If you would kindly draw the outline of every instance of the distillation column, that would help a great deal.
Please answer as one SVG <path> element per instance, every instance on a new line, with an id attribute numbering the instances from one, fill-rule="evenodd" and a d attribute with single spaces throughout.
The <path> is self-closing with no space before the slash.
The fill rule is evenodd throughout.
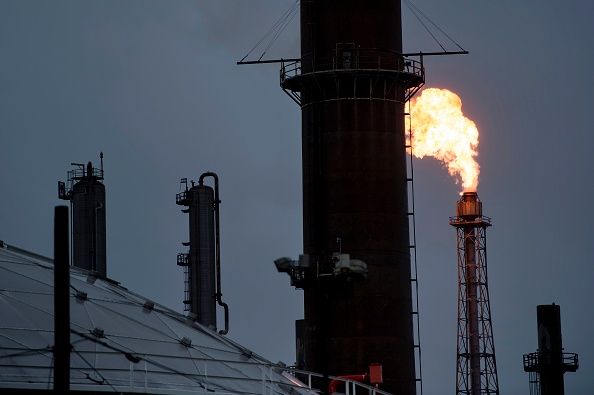
<path id="1" fill-rule="evenodd" d="M 185 267 L 186 287 L 184 301 L 186 311 L 191 311 L 202 325 L 216 329 L 217 324 L 216 317 L 216 289 L 215 242 L 214 189 L 201 183 L 176 194 L 176 204 L 188 207 L 183 210 L 189 216 L 189 253 L 178 254 L 178 265 Z"/>
<path id="2" fill-rule="evenodd" d="M 227 334 L 229 326 L 229 316 L 228 305 L 222 301 L 220 246 L 220 216 L 219 181 L 218 175 L 209 171 L 201 175 L 197 186 L 192 180 L 190 189 L 185 178 L 181 180 L 186 189 L 176 195 L 176 204 L 186 207 L 181 211 L 188 214 L 189 220 L 189 242 L 183 244 L 189 247 L 189 253 L 181 253 L 177 255 L 177 265 L 184 267 L 185 281 L 184 303 L 186 311 L 190 311 L 196 318 L 198 322 L 214 330 L 217 328 L 217 304 L 224 309 L 224 328 L 218 333 Z M 214 188 L 205 184 L 205 178 L 212 178 L 214 182 Z"/>
<path id="3" fill-rule="evenodd" d="M 90 161 L 86 164 L 72 163 L 75 168 L 68 172 L 67 182 L 58 182 L 58 195 L 60 199 L 69 200 L 71 205 L 72 219 L 72 265 L 93 272 L 96 276 L 107 277 L 106 254 L 106 197 L 103 167 L 103 156 L 101 152 L 101 168 L 95 168 Z"/>

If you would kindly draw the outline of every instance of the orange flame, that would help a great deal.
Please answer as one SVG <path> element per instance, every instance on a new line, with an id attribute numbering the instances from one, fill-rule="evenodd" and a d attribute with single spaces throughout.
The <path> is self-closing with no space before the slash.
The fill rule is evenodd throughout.
<path id="1" fill-rule="evenodd" d="M 474 122 L 463 115 L 461 97 L 446 89 L 427 88 L 420 95 L 412 99 L 410 105 L 410 122 L 407 118 L 407 130 L 412 121 L 412 144 L 414 156 L 418 158 L 430 156 L 439 160 L 447 167 L 449 174 L 455 177 L 457 183 L 461 183 L 464 191 L 477 191 L 480 167 L 476 159 L 478 155 L 479 132 Z"/>

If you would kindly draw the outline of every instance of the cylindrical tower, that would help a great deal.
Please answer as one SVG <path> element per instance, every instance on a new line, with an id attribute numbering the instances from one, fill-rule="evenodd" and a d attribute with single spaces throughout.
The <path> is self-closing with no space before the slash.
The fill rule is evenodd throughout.
<path id="1" fill-rule="evenodd" d="M 450 218 L 450 224 L 457 229 L 458 281 L 458 316 L 456 394 L 465 395 L 499 394 L 498 382 L 487 278 L 486 235 L 486 230 L 491 224 L 490 218 L 483 216 L 481 203 L 476 192 L 464 192 L 457 204 L 457 216 Z"/>
<path id="2" fill-rule="evenodd" d="M 198 319 L 202 324 L 216 328 L 216 312 L 215 257 L 214 216 L 214 189 L 205 185 L 193 186 L 189 191 L 190 202 L 189 209 L 189 225 L 190 245 L 189 256 L 192 271 L 195 275 L 192 284 L 192 311 L 198 315 Z"/>
<path id="3" fill-rule="evenodd" d="M 186 276 L 187 295 L 185 302 L 188 306 L 188 310 L 196 315 L 198 322 L 206 326 L 216 329 L 216 281 L 215 228 L 215 193 L 212 187 L 200 183 L 181 193 L 176 196 L 176 203 L 188 207 L 183 211 L 189 213 L 189 254 L 182 254 L 183 259 L 178 258 L 178 264 L 187 265 Z"/>
<path id="4" fill-rule="evenodd" d="M 541 395 L 564 394 L 564 383 L 563 376 L 565 372 L 563 368 L 563 354 L 560 313 L 560 306 L 554 304 L 550 305 L 541 305 L 537 306 L 538 349 L 542 356 L 541 361 L 543 367 L 540 379 Z"/>
<path id="5" fill-rule="evenodd" d="M 105 187 L 103 183 L 103 168 L 93 168 L 92 162 L 88 162 L 86 166 L 79 164 L 75 164 L 78 168 L 68 172 L 68 191 L 64 183 L 59 183 L 59 197 L 66 200 L 70 200 L 72 212 L 72 265 L 87 270 L 92 271 L 96 274 L 103 277 L 107 277 L 106 264 L 106 198 Z"/>
<path id="6" fill-rule="evenodd" d="M 413 89 L 421 85 L 424 77 L 421 64 L 402 58 L 401 19 L 400 0 L 301 0 L 301 64 L 282 64 L 281 85 L 302 107 L 302 129 L 304 252 L 316 266 L 309 274 L 309 282 L 304 287 L 304 320 L 298 323 L 298 358 L 305 369 L 336 375 L 366 372 L 371 363 L 383 364 L 384 389 L 394 393 L 415 394 L 415 370 L 412 310 L 404 114 L 404 104 Z M 337 277 L 330 257 L 340 249 L 367 264 L 367 278 Z"/>
<path id="7" fill-rule="evenodd" d="M 575 372 L 578 368 L 578 355 L 574 353 L 566 353 L 563 349 L 561 327 L 560 306 L 553 303 L 550 305 L 541 305 L 537 306 L 538 351 L 537 352 L 524 355 L 524 370 L 531 374 L 531 395 L 564 395 L 564 374 L 567 372 Z"/>

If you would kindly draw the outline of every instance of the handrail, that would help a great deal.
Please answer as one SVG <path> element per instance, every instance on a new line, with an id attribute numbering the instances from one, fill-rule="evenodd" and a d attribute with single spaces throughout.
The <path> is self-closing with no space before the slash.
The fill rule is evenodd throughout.
<path id="1" fill-rule="evenodd" d="M 81 179 L 88 176 L 86 168 L 82 168 L 80 169 L 73 169 L 68 171 L 68 178 L 75 180 L 77 179 Z M 99 179 L 103 179 L 104 177 L 104 172 L 102 169 L 98 168 L 92 168 L 92 176 L 97 178 Z"/>
<path id="2" fill-rule="evenodd" d="M 187 201 L 188 201 L 189 197 L 188 191 L 183 191 L 176 194 L 176 204 L 181 205 L 186 205 Z"/>
<path id="3" fill-rule="evenodd" d="M 327 376 L 328 380 L 343 382 L 345 385 L 345 394 L 349 395 L 364 394 L 366 393 L 370 395 L 392 395 L 391 393 L 381 390 L 377 387 L 356 381 L 347 379 L 343 377 L 329 375 L 331 376 Z M 292 368 L 281 368 L 280 370 L 290 374 L 298 380 L 305 384 L 308 389 L 317 393 L 323 393 L 327 391 L 325 389 L 314 388 L 312 384 L 313 382 L 312 378 L 324 378 L 323 374 Z"/>
<path id="4" fill-rule="evenodd" d="M 357 71 L 390 71 L 410 74 L 424 79 L 424 68 L 422 60 L 420 61 L 404 57 L 400 54 L 390 51 L 382 51 L 374 49 L 359 49 L 353 50 L 352 57 L 341 58 L 336 56 L 313 59 L 307 57 L 300 60 L 282 61 L 280 75 L 281 83 L 291 78 L 311 73 L 354 70 Z M 305 74 L 303 70 L 304 63 L 308 66 Z"/>
<path id="5" fill-rule="evenodd" d="M 579 365 L 578 354 L 574 353 L 569 353 L 563 352 L 559 353 L 549 352 L 535 352 L 523 355 L 523 363 L 525 371 L 533 371 L 552 364 L 558 364 L 570 370 L 577 370 Z"/>
<path id="6" fill-rule="evenodd" d="M 453 216 L 449 218 L 449 221 L 451 225 L 467 224 L 471 224 L 478 225 L 483 224 L 489 226 L 490 226 L 492 222 L 492 218 L 485 216 L 479 216 L 471 220 L 469 220 L 459 216 Z"/>

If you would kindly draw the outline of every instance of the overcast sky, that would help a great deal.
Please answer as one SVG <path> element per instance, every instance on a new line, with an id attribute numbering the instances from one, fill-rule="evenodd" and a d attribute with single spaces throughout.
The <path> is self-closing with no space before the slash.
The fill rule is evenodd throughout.
<path id="1" fill-rule="evenodd" d="M 0 0 L 0 240 L 46 255 L 52 255 L 52 207 L 58 204 L 56 182 L 65 178 L 70 162 L 97 160 L 99 151 L 106 153 L 108 274 L 128 288 L 181 311 L 184 279 L 174 260 L 188 236 L 187 218 L 174 203 L 180 177 L 197 178 L 202 171 L 217 171 L 221 179 L 223 294 L 231 309 L 231 337 L 273 361 L 294 362 L 294 320 L 302 317 L 302 293 L 290 288 L 288 277 L 276 273 L 272 261 L 281 255 L 296 256 L 302 251 L 300 111 L 278 86 L 278 66 L 238 66 L 234 65 L 295 0 L 135 0 L 60 1 Z M 452 89 L 461 96 L 465 113 L 479 125 L 481 177 L 478 193 L 494 223 L 488 234 L 489 280 L 501 393 L 528 394 L 528 375 L 522 371 L 522 354 L 536 350 L 536 305 L 555 302 L 561 306 L 565 350 L 580 353 L 580 371 L 565 376 L 568 394 L 591 394 L 594 387 L 594 295 L 593 176 L 594 51 L 591 1 L 461 1 L 415 0 L 422 9 L 470 51 L 470 55 L 427 59 L 427 86 Z M 440 163 L 426 158 L 415 162 L 415 175 L 424 385 L 427 394 L 446 394 L 454 392 L 456 346 L 456 277 L 455 232 L 448 224 L 459 190 Z M 405 51 L 435 51 L 437 47 L 405 8 Z M 269 53 L 269 57 L 299 57 L 298 28 L 296 20 Z"/>

